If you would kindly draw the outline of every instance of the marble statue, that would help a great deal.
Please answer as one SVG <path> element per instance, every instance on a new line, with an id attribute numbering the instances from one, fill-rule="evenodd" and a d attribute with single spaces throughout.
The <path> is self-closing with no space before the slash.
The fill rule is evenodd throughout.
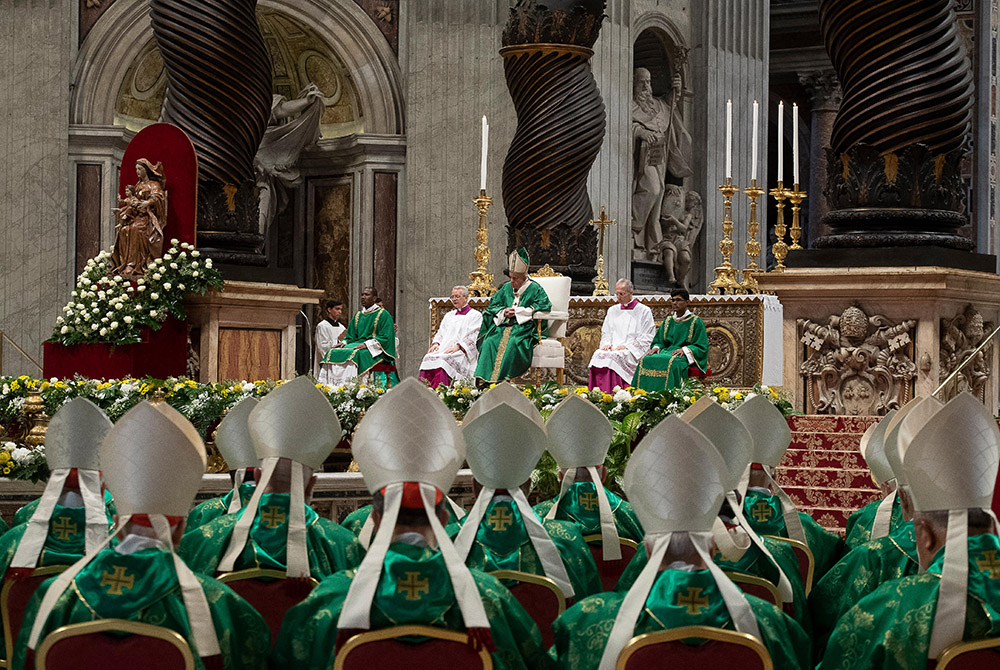
<path id="1" fill-rule="evenodd" d="M 668 281 L 673 285 L 688 289 L 693 278 L 691 270 L 694 257 L 694 246 L 704 224 L 704 214 L 701 196 L 695 191 L 684 191 L 681 187 L 673 184 L 666 184 L 659 222 L 659 232 L 662 238 L 656 248 L 659 253 Z"/>
<path id="2" fill-rule="evenodd" d="M 952 318 L 941 320 L 941 338 L 939 375 L 942 383 L 970 356 L 987 336 L 987 326 L 980 312 L 970 304 Z M 985 397 L 985 387 L 990 375 L 989 361 L 990 345 L 978 352 L 972 360 L 949 386 L 946 397 L 951 397 L 967 390 L 983 401 Z M 991 322 L 988 329 L 994 328 Z"/>
<path id="3" fill-rule="evenodd" d="M 111 275 L 119 275 L 128 280 L 133 280 L 142 277 L 147 266 L 155 259 L 161 256 L 167 217 L 167 194 L 164 184 L 165 180 L 162 163 L 153 164 L 145 158 L 140 158 L 136 164 L 137 184 L 125 188 L 125 197 L 119 200 L 120 207 L 114 210 L 116 217 L 116 239 L 112 254 L 112 266 Z"/>

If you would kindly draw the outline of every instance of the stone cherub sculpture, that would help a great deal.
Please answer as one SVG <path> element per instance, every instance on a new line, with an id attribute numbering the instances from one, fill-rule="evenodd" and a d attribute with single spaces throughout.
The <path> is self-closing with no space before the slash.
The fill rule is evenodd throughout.
<path id="1" fill-rule="evenodd" d="M 111 275 L 119 275 L 128 280 L 133 280 L 142 277 L 147 266 L 155 259 L 162 255 L 164 232 L 167 222 L 167 194 L 162 163 L 153 164 L 145 158 L 140 158 L 136 164 L 137 183 L 133 186 L 127 186 L 124 198 L 120 199 L 120 207 L 114 210 L 116 217 L 116 239 L 112 254 L 112 266 Z"/>
<path id="2" fill-rule="evenodd" d="M 952 319 L 942 319 L 941 325 L 940 368 L 940 381 L 942 382 L 970 356 L 986 337 L 987 326 L 981 314 L 970 304 Z M 990 375 L 989 360 L 987 356 L 989 346 L 978 352 L 950 386 L 948 398 L 968 390 L 978 397 L 984 398 L 985 386 Z"/>

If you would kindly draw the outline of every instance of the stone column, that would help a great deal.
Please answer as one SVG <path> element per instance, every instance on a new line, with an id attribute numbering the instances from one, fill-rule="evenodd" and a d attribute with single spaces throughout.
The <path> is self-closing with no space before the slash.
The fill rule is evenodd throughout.
<path id="1" fill-rule="evenodd" d="M 825 190 L 827 182 L 827 160 L 825 151 L 830 144 L 831 135 L 842 98 L 842 92 L 836 74 L 831 70 L 798 73 L 799 80 L 809 93 L 811 100 L 810 139 L 810 174 L 808 187 L 809 219 L 807 240 L 813 240 L 827 232 L 820 222 L 822 218 L 829 210 Z"/>

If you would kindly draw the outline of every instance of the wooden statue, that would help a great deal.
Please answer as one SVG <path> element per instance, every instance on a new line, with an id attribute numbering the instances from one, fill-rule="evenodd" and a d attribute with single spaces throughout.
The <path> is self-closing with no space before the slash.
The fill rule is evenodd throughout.
<path id="1" fill-rule="evenodd" d="M 112 275 L 120 275 L 129 281 L 142 277 L 147 266 L 156 258 L 161 257 L 167 216 L 167 197 L 162 163 L 153 164 L 145 158 L 141 158 L 136 162 L 137 184 L 126 188 L 126 196 L 120 200 L 120 207 L 115 210 L 117 216 L 115 245 L 112 254 Z"/>

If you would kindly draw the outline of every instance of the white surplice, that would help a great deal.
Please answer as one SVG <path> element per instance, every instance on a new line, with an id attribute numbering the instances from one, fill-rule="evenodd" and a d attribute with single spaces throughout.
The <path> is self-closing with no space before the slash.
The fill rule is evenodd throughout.
<path id="1" fill-rule="evenodd" d="M 331 376 L 332 364 L 322 364 L 322 360 L 326 353 L 337 344 L 340 334 L 346 331 L 346 327 L 342 324 L 334 325 L 327 319 L 323 319 L 318 324 L 315 331 L 314 358 L 314 376 L 319 383 L 329 385 L 333 382 Z"/>
<path id="2" fill-rule="evenodd" d="M 600 346 L 625 346 L 622 350 L 603 350 L 599 348 L 594 354 L 590 362 L 590 367 L 607 368 L 613 371 L 629 384 L 632 380 L 641 357 L 648 352 L 656 331 L 654 320 L 650 308 L 633 299 L 634 307 L 625 310 L 620 303 L 609 308 L 603 324 Z"/>
<path id="3" fill-rule="evenodd" d="M 459 310 L 449 311 L 443 318 L 439 329 L 432 342 L 439 345 L 437 352 L 425 354 L 419 370 L 443 369 L 452 380 L 468 378 L 474 375 L 479 353 L 476 345 L 483 318 L 482 313 L 468 306 L 466 313 L 458 314 Z M 443 353 L 455 344 L 459 347 L 458 351 L 449 354 Z"/>

